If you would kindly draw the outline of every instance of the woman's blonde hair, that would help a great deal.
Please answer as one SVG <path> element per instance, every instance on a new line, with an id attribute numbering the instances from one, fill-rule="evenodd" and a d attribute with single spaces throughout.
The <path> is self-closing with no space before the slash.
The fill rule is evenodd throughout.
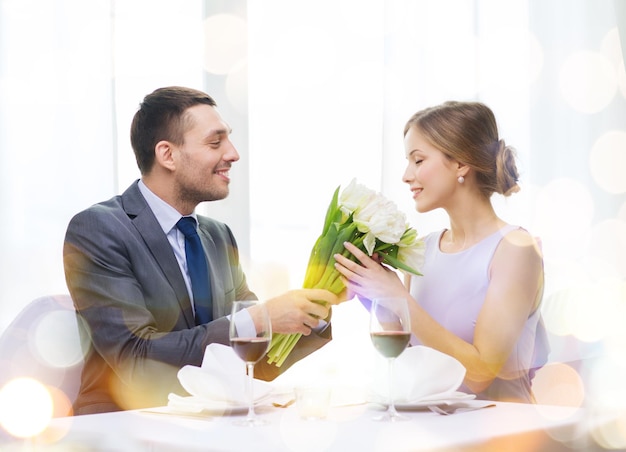
<path id="1" fill-rule="evenodd" d="M 449 101 L 440 105 L 424 109 L 414 114 L 405 125 L 404 134 L 405 136 L 411 127 L 416 127 L 429 143 L 449 158 L 469 166 L 475 173 L 475 178 L 481 193 L 488 198 L 495 192 L 507 196 L 520 190 L 517 181 L 519 177 L 515 161 L 515 150 L 499 138 L 495 117 L 490 108 L 480 102 L 467 102 Z"/>

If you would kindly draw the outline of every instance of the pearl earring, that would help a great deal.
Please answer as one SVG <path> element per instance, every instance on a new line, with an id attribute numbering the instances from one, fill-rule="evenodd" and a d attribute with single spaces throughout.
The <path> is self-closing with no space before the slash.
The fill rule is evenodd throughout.
<path id="1" fill-rule="evenodd" d="M 459 176 L 457 179 L 457 181 L 461 184 L 463 184 L 465 180 L 463 176 Z"/>

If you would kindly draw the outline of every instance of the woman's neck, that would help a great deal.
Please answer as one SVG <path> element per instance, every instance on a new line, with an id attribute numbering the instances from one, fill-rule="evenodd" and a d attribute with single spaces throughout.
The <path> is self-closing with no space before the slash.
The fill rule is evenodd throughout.
<path id="1" fill-rule="evenodd" d="M 493 233 L 502 228 L 506 223 L 497 216 L 490 203 L 486 202 L 464 207 L 456 212 L 448 212 L 450 219 L 450 229 L 445 231 L 441 239 L 440 246 L 441 251 L 451 253 L 462 251 L 474 245 Z"/>

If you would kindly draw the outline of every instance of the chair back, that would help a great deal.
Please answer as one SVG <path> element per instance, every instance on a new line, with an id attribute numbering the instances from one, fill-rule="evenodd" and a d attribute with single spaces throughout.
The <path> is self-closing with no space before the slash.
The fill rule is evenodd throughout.
<path id="1" fill-rule="evenodd" d="M 32 377 L 48 387 L 55 403 L 55 416 L 71 415 L 71 406 L 79 391 L 84 355 L 89 346 L 85 344 L 85 336 L 79 333 L 79 324 L 70 295 L 52 295 L 39 298 L 32 301 L 23 309 L 0 336 L 0 389 L 11 380 L 21 377 Z"/>

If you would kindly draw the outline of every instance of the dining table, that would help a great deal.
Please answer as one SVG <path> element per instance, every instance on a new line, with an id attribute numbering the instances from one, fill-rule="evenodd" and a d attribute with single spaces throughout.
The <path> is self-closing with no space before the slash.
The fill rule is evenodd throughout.
<path id="1" fill-rule="evenodd" d="M 532 451 L 544 450 L 549 451 L 567 450 L 572 438 L 579 437 L 585 418 L 585 408 L 505 402 L 491 402 L 472 400 L 463 405 L 478 407 L 491 406 L 475 410 L 462 410 L 450 415 L 439 414 L 423 406 L 401 410 L 408 420 L 397 422 L 382 422 L 372 419 L 385 408 L 374 403 L 355 403 L 330 406 L 326 418 L 314 420 L 302 419 L 295 404 L 259 404 L 256 409 L 257 415 L 268 421 L 267 425 L 252 427 L 236 426 L 234 421 L 245 416 L 247 411 L 242 409 L 217 413 L 193 413 L 175 412 L 165 406 L 146 409 L 53 418 L 45 430 L 35 437 L 24 440 L 0 435 L 0 450 L 127 451 L 317 451 L 504 451 L 509 450 Z"/>

